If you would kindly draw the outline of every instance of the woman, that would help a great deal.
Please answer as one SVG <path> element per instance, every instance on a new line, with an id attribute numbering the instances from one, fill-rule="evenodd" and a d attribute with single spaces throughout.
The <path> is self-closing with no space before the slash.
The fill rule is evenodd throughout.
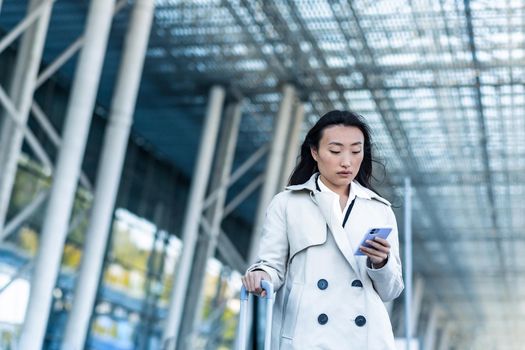
<path id="1" fill-rule="evenodd" d="M 361 117 L 351 112 L 331 111 L 323 116 L 307 134 L 301 148 L 301 158 L 291 177 L 289 187 L 274 197 L 268 208 L 258 252 L 257 262 L 250 267 L 242 279 L 247 291 L 264 295 L 259 285 L 262 279 L 272 282 L 277 293 L 275 302 L 272 335 L 272 349 L 369 349 L 374 350 L 395 349 L 394 339 L 389 317 L 383 302 L 395 299 L 404 289 L 399 255 L 397 223 L 389 202 L 371 190 L 370 181 L 372 174 L 372 149 L 369 129 Z M 375 238 L 369 248 L 359 245 L 368 228 L 386 226 L 394 228 L 387 239 Z M 355 255 L 357 248 L 364 255 Z"/>

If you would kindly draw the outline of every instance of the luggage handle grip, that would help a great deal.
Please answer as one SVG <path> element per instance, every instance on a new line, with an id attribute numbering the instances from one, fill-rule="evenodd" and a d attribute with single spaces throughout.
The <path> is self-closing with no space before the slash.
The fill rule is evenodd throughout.
<path id="1" fill-rule="evenodd" d="M 266 294 L 265 299 L 273 299 L 273 284 L 270 282 L 266 280 L 261 280 L 261 288 L 266 291 Z M 241 288 L 241 292 L 240 297 L 241 301 L 244 300 L 248 300 L 248 299 L 249 294 L 244 286 L 244 285 Z"/>

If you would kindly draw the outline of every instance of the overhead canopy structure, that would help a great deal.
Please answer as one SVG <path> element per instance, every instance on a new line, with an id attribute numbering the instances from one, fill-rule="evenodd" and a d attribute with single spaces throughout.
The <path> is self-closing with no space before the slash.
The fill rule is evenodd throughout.
<path id="1" fill-rule="evenodd" d="M 294 85 L 305 104 L 306 129 L 320 116 L 331 109 L 351 109 L 365 116 L 373 131 L 376 149 L 386 168 L 386 175 L 377 188 L 401 208 L 403 178 L 410 177 L 414 188 L 414 270 L 426 280 L 429 298 L 441 305 L 448 320 L 454 324 L 458 344 L 475 344 L 480 348 L 518 348 L 525 340 L 525 261 L 517 255 L 525 249 L 525 85 L 525 5 L 520 1 L 421 0 L 403 1 L 331 0 L 309 1 L 202 0 L 196 1 L 158 0 L 135 119 L 134 133 L 144 138 L 159 155 L 190 176 L 205 111 L 209 87 L 218 84 L 226 87 L 230 97 L 245 98 L 239 145 L 235 160 L 237 165 L 270 140 L 273 123 L 281 98 L 280 88 L 285 82 Z M 88 1 L 63 1 L 55 3 L 43 60 L 49 63 L 82 33 Z M 128 10 L 124 8 L 115 17 L 98 100 L 100 106 L 109 107 Z M 6 32 L 24 16 L 27 4 L 19 0 L 5 0 L 0 11 L 0 28 Z M 59 71 L 60 81 L 67 87 L 73 74 L 74 62 L 70 62 Z M 248 221 L 256 203 L 245 203 L 239 211 Z M 262 161 L 253 171 L 254 176 L 264 170 Z"/>

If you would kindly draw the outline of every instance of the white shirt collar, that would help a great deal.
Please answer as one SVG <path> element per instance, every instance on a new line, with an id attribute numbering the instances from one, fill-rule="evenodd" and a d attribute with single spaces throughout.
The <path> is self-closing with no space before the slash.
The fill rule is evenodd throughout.
<path id="1" fill-rule="evenodd" d="M 357 197 L 369 200 L 374 199 L 388 206 L 392 206 L 390 202 L 376 193 L 360 184 L 359 182 L 353 180 L 351 190 L 353 190 Z M 314 191 L 319 188 L 316 185 L 317 181 L 316 181 L 319 176 L 319 172 L 315 172 L 317 173 L 312 174 L 310 178 L 305 182 L 301 184 L 291 185 L 287 186 L 285 190 L 296 191 L 301 191 L 305 190 Z"/>
<path id="2" fill-rule="evenodd" d="M 363 197 L 363 190 L 356 185 L 354 185 L 355 181 L 354 180 L 351 184 L 348 199 L 348 201 L 352 201 L 356 196 Z M 329 192 L 335 194 L 339 197 L 339 195 L 333 191 L 323 183 L 319 176 L 318 178 L 317 176 L 317 183 L 322 193 L 323 192 Z M 367 197 L 366 195 L 365 193 L 365 197 Z"/>

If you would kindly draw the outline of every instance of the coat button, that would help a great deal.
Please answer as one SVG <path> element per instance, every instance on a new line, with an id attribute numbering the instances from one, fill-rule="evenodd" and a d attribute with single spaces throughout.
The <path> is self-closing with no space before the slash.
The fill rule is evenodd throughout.
<path id="1" fill-rule="evenodd" d="M 356 279 L 357 280 L 352 281 L 352 287 L 363 287 L 362 282 L 360 280 Z"/>
<path id="2" fill-rule="evenodd" d="M 324 290 L 328 287 L 328 283 L 327 280 L 323 279 L 320 279 L 317 283 L 318 288 L 322 290 Z"/>
<path id="3" fill-rule="evenodd" d="M 355 320 L 355 324 L 359 327 L 361 327 L 365 325 L 366 323 L 366 318 L 364 316 L 360 315 L 358 316 L 357 316 Z"/>
<path id="4" fill-rule="evenodd" d="M 325 325 L 328 321 L 328 316 L 325 314 L 323 313 L 318 316 L 318 323 L 322 325 Z"/>

